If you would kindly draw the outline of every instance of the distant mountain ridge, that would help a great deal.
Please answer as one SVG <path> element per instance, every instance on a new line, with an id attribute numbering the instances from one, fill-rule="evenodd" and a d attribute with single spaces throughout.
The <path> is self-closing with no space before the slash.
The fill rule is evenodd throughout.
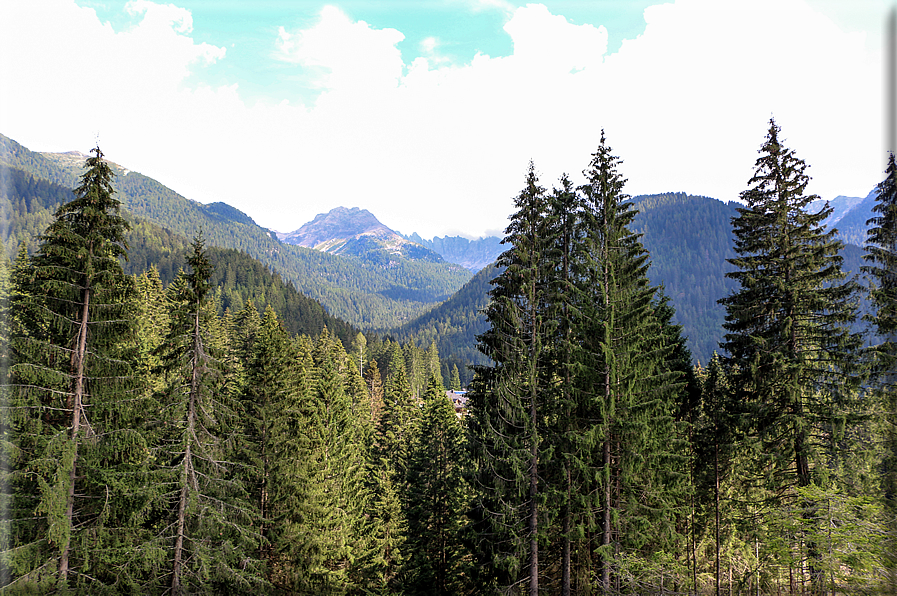
<path id="1" fill-rule="evenodd" d="M 446 261 L 459 264 L 475 273 L 492 264 L 506 248 L 501 243 L 503 239 L 493 236 L 471 240 L 458 236 L 435 237 L 431 240 L 426 240 L 414 232 L 407 238 L 432 250 L 441 255 Z"/>
<path id="2" fill-rule="evenodd" d="M 380 250 L 409 259 L 457 264 L 474 273 L 493 263 L 504 249 L 498 236 L 471 240 L 458 236 L 435 237 L 431 240 L 426 240 L 416 233 L 405 236 L 384 225 L 368 209 L 337 207 L 326 213 L 318 214 L 314 219 L 293 232 L 276 232 L 277 238 L 287 244 L 305 247 L 332 254 L 361 257 Z"/>
<path id="3" fill-rule="evenodd" d="M 422 254 L 418 258 L 392 253 L 377 246 L 361 247 L 357 256 L 330 254 L 281 242 L 273 231 L 257 225 L 247 214 L 224 203 L 202 204 L 187 198 L 146 176 L 113 164 L 116 195 L 129 213 L 187 238 L 202 231 L 208 245 L 242 251 L 277 272 L 303 294 L 320 302 L 330 314 L 365 330 L 395 327 L 425 312 L 457 291 L 472 275 L 460 265 L 447 264 L 434 252 L 404 240 Z M 31 151 L 0 133 L 0 179 L 9 177 L 14 170 L 20 172 L 22 185 L 29 188 L 18 204 L 0 203 L 0 209 L 12 218 L 25 217 L 17 228 L 32 244 L 52 218 L 53 210 L 46 208 L 33 214 L 26 207 L 32 193 L 52 192 L 56 198 L 55 204 L 72 199 L 70 190 L 76 186 L 83 171 L 84 154 L 77 152 L 46 154 Z M 7 255 L 14 254 L 20 238 L 4 237 Z"/>
<path id="4" fill-rule="evenodd" d="M 833 213 L 822 222 L 827 229 L 837 228 L 838 232 L 837 236 L 842 242 L 862 247 L 866 244 L 868 227 L 866 223 L 874 215 L 872 209 L 875 204 L 877 196 L 877 188 L 874 188 L 865 198 L 855 197 L 849 197 L 841 195 L 829 201 L 821 200 L 814 201 L 808 206 L 807 211 L 815 213 L 822 209 L 827 202 L 833 209 Z"/>
<path id="5" fill-rule="evenodd" d="M 286 244 L 301 246 L 332 254 L 357 257 L 378 258 L 378 251 L 380 260 L 394 256 L 412 260 L 442 263 L 447 261 L 438 253 L 406 238 L 384 225 L 368 209 L 337 207 L 326 213 L 319 214 L 312 220 L 293 232 L 285 233 L 277 232 L 277 237 Z"/>

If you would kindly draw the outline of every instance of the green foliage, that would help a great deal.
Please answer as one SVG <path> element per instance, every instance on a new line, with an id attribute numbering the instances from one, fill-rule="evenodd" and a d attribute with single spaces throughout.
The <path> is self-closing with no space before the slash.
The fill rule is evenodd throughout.
<path id="1" fill-rule="evenodd" d="M 425 403 L 420 432 L 411 450 L 407 475 L 407 485 L 412 489 L 407 492 L 408 548 L 410 555 L 407 568 L 408 578 L 405 594 L 442 595 L 461 594 L 467 592 L 465 567 L 468 563 L 465 558 L 465 548 L 462 540 L 467 521 L 466 516 L 470 494 L 463 475 L 468 466 L 462 428 L 441 383 L 433 376 L 423 399 Z"/>
<path id="2" fill-rule="evenodd" d="M 119 214 L 119 202 L 113 197 L 112 174 L 98 147 L 88 160 L 73 200 L 60 206 L 30 260 L 22 249 L 14 270 L 9 423 L 13 441 L 10 484 L 15 492 L 11 528 L 11 569 L 26 583 L 46 581 L 54 573 L 59 587 L 101 592 L 104 585 L 126 584 L 133 579 L 119 571 L 124 520 L 129 516 L 127 496 L 135 470 L 145 463 L 145 438 L 132 429 L 137 409 L 129 346 L 134 329 L 127 314 L 132 305 L 133 283 L 123 272 L 118 259 L 126 255 L 124 236 L 127 224 Z"/>
<path id="3" fill-rule="evenodd" d="M 741 195 L 747 206 L 739 209 L 739 217 L 733 220 L 737 258 L 730 261 L 738 269 L 728 275 L 739 283 L 741 289 L 721 301 L 727 307 L 725 347 L 735 374 L 734 384 L 745 407 L 744 422 L 751 421 L 747 432 L 759 442 L 761 457 L 756 467 L 766 478 L 766 488 L 790 503 L 796 503 L 795 487 L 807 487 L 818 480 L 822 462 L 819 441 L 829 433 L 833 412 L 849 411 L 852 392 L 859 382 L 853 363 L 860 345 L 859 338 L 850 334 L 848 327 L 855 317 L 854 283 L 842 281 L 840 243 L 833 239 L 833 232 L 823 232 L 820 223 L 830 211 L 825 209 L 815 214 L 807 214 L 804 207 L 817 196 L 804 194 L 809 178 L 805 172 L 807 165 L 779 142 L 779 127 L 771 120 L 767 138 L 761 149 L 749 187 Z M 822 582 L 819 545 L 811 542 L 807 547 L 814 587 Z M 812 518 L 813 504 L 805 505 Z"/>
<path id="4" fill-rule="evenodd" d="M 890 554 L 885 560 L 889 575 L 890 590 L 897 591 L 897 506 L 897 165 L 893 152 L 889 156 L 885 179 L 877 186 L 877 200 L 873 210 L 876 215 L 867 222 L 871 225 L 865 259 L 870 263 L 862 269 L 874 280 L 871 295 L 875 311 L 869 318 L 882 341 L 872 347 L 874 382 L 877 397 L 880 401 L 882 426 L 880 432 L 885 444 L 882 479 L 885 510 L 890 520 L 885 552 Z"/>
<path id="5" fill-rule="evenodd" d="M 486 314 L 490 327 L 481 337 L 480 350 L 496 364 L 480 372 L 492 381 L 489 394 L 472 396 L 474 414 L 477 418 L 472 439 L 475 458 L 483 473 L 476 479 L 481 486 L 480 507 L 491 514 L 489 533 L 495 533 L 493 563 L 508 585 L 519 581 L 529 586 L 530 593 L 537 591 L 539 584 L 539 543 L 546 530 L 538 524 L 544 516 L 545 488 L 539 480 L 553 462 L 553 446 L 550 427 L 554 389 L 551 382 L 552 366 L 548 352 L 555 323 L 551 318 L 549 288 L 550 271 L 554 264 L 550 259 L 549 244 L 552 240 L 546 191 L 539 183 L 534 166 L 530 163 L 524 187 L 515 199 L 516 212 L 511 217 L 505 241 L 510 247 L 497 261 L 504 272 L 494 279 Z"/>

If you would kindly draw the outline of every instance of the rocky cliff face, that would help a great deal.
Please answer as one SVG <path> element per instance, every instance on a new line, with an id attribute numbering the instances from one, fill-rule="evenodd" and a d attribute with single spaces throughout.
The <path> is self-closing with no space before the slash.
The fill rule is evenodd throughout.
<path id="1" fill-rule="evenodd" d="M 492 236 L 475 240 L 470 240 L 457 236 L 435 237 L 431 240 L 425 240 L 415 233 L 407 238 L 441 255 L 446 261 L 459 264 L 474 273 L 493 263 L 506 248 L 501 242 L 501 238 Z"/>

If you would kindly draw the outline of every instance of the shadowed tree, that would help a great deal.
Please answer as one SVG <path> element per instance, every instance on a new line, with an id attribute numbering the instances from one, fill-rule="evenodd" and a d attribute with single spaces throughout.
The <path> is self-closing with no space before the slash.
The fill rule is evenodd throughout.
<path id="1" fill-rule="evenodd" d="M 877 186 L 878 196 L 873 211 L 876 215 L 867 222 L 870 227 L 865 259 L 871 264 L 862 269 L 876 281 L 870 294 L 876 309 L 871 321 L 881 341 L 871 349 L 875 357 L 874 361 L 875 385 L 884 405 L 884 432 L 886 443 L 883 467 L 883 491 L 885 498 L 885 509 L 890 520 L 888 547 L 884 549 L 889 555 L 886 561 L 888 568 L 891 592 L 897 593 L 897 166 L 893 152 L 889 156 L 885 179 Z"/>
<path id="2" fill-rule="evenodd" d="M 733 381 L 753 423 L 749 431 L 761 444 L 763 459 L 761 465 L 772 493 L 796 503 L 794 487 L 806 487 L 814 482 L 815 437 L 823 437 L 825 424 L 831 424 L 831 413 L 845 407 L 845 402 L 859 383 L 850 358 L 859 348 L 859 339 L 851 335 L 848 328 L 855 317 L 854 282 L 844 281 L 839 253 L 842 244 L 834 239 L 835 230 L 826 232 L 821 222 L 833 211 L 828 207 L 814 214 L 805 209 L 818 196 L 805 194 L 810 178 L 805 172 L 807 165 L 779 140 L 780 129 L 772 119 L 748 188 L 740 195 L 746 206 L 738 209 L 738 216 L 733 219 L 736 258 L 729 260 L 738 270 L 727 274 L 741 285 L 736 292 L 720 301 L 727 309 L 724 347 L 735 375 Z M 816 544 L 807 545 L 813 590 L 823 590 Z M 800 502 L 806 521 L 814 518 L 814 502 Z"/>

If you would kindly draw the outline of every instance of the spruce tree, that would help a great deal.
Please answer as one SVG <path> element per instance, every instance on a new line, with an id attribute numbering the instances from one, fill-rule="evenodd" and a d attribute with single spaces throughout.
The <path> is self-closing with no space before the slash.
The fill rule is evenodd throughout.
<path id="1" fill-rule="evenodd" d="M 120 214 L 120 202 L 113 197 L 112 170 L 98 147 L 92 150 L 73 200 L 59 207 L 29 264 L 30 271 L 17 276 L 10 383 L 14 389 L 12 426 L 20 457 L 12 464 L 22 481 L 22 500 L 33 499 L 37 518 L 27 523 L 34 533 L 27 532 L 29 545 L 17 545 L 32 560 L 15 566 L 34 581 L 52 565 L 59 587 L 100 590 L 103 583 L 117 582 L 115 549 L 104 539 L 106 528 L 123 522 L 119 507 L 125 486 L 115 479 L 127 461 L 145 450 L 140 434 L 130 430 L 134 403 L 127 349 L 133 330 L 128 314 L 134 289 L 133 280 L 124 275 L 119 259 L 128 257 L 125 235 L 129 225 Z M 99 540 L 97 549 L 90 549 L 91 540 Z"/>
<path id="2" fill-rule="evenodd" d="M 450 388 L 453 391 L 460 391 L 462 387 L 461 386 L 459 371 L 456 364 L 452 364 Z"/>
<path id="3" fill-rule="evenodd" d="M 380 451 L 379 456 L 389 468 L 397 483 L 404 482 L 408 455 L 415 433 L 420 411 L 408 378 L 403 352 L 398 343 L 392 343 L 390 350 L 386 378 L 384 385 L 384 408 L 377 432 L 377 441 Z"/>
<path id="4" fill-rule="evenodd" d="M 538 523 L 545 519 L 543 475 L 552 464 L 553 445 L 547 435 L 555 397 L 550 377 L 549 346 L 553 325 L 548 309 L 550 268 L 550 230 L 546 216 L 548 209 L 546 190 L 539 184 L 534 165 L 530 163 L 523 189 L 514 200 L 517 210 L 512 217 L 503 242 L 511 246 L 499 257 L 497 265 L 504 270 L 492 281 L 491 300 L 485 312 L 490 328 L 480 338 L 479 349 L 495 364 L 478 372 L 483 382 L 472 392 L 471 405 L 474 418 L 471 427 L 479 496 L 477 508 L 483 517 L 480 531 L 491 541 L 492 559 L 502 584 L 522 584 L 534 596 L 539 590 L 539 542 L 546 528 Z"/>
<path id="5" fill-rule="evenodd" d="M 463 431 L 441 382 L 433 376 L 424 395 L 425 406 L 420 432 L 411 451 L 407 480 L 408 489 L 407 504 L 409 563 L 405 594 L 444 595 L 460 594 L 467 591 L 465 567 L 467 562 L 463 542 L 469 493 L 463 474 L 466 464 L 466 449 L 463 439 Z"/>
<path id="6" fill-rule="evenodd" d="M 887 517 L 892 520 L 889 529 L 890 536 L 885 552 L 890 554 L 886 561 L 889 573 L 890 591 L 897 593 L 897 516 L 897 166 L 894 155 L 890 152 L 885 179 L 877 186 L 877 198 L 873 211 L 876 215 L 867 222 L 870 227 L 865 259 L 870 263 L 862 269 L 876 282 L 870 294 L 876 310 L 871 319 L 880 341 L 871 349 L 874 355 L 874 385 L 882 401 L 885 444 L 882 481 Z"/>
<path id="7" fill-rule="evenodd" d="M 780 127 L 771 119 L 767 137 L 760 150 L 753 175 L 741 197 L 745 204 L 733 220 L 736 258 L 730 260 L 737 270 L 726 275 L 740 283 L 738 291 L 720 301 L 727 309 L 724 347 L 736 376 L 734 381 L 752 423 L 749 431 L 760 443 L 763 455 L 761 466 L 771 483 L 769 490 L 796 504 L 795 487 L 808 487 L 816 478 L 814 472 L 815 438 L 822 436 L 833 411 L 839 409 L 858 383 L 850 358 L 859 348 L 859 340 L 850 334 L 848 327 L 855 317 L 854 286 L 841 271 L 840 243 L 834 239 L 835 230 L 825 231 L 821 222 L 832 212 L 830 207 L 811 214 L 805 208 L 819 197 L 805 192 L 810 179 L 805 164 L 779 139 Z M 811 580 L 815 591 L 821 589 L 822 578 L 818 569 L 819 552 L 813 543 L 808 544 Z M 814 503 L 800 502 L 806 520 L 814 518 Z"/>
<path id="8" fill-rule="evenodd" d="M 247 365 L 242 396 L 244 419 L 244 444 L 240 447 L 248 455 L 246 479 L 250 497 L 261 518 L 259 531 L 263 540 L 262 558 L 267 559 L 273 566 L 275 553 L 282 549 L 278 535 L 279 523 L 284 521 L 277 509 L 278 504 L 288 500 L 296 482 L 300 481 L 291 469 L 295 465 L 301 466 L 303 462 L 296 462 L 290 448 L 294 441 L 302 399 L 309 397 L 300 393 L 295 374 L 305 372 L 297 367 L 289 338 L 272 307 L 267 306 L 257 331 Z"/>
<path id="9" fill-rule="evenodd" d="M 364 515 L 368 496 L 364 486 L 365 475 L 363 433 L 353 410 L 351 397 L 346 394 L 344 380 L 338 369 L 348 366 L 346 352 L 334 344 L 331 336 L 323 333 L 315 348 L 317 375 L 311 399 L 307 401 L 303 423 L 303 449 L 298 455 L 306 461 L 309 469 L 301 529 L 313 540 L 296 569 L 292 589 L 300 593 L 342 593 L 355 588 L 359 573 L 354 557 L 365 550 Z"/>
<path id="10" fill-rule="evenodd" d="M 582 410 L 576 402 L 574 380 L 577 373 L 576 360 L 579 356 L 578 336 L 575 332 L 578 267 L 582 259 L 582 247 L 579 222 L 582 215 L 581 196 L 575 190 L 569 177 L 565 173 L 549 197 L 549 220 L 551 228 L 551 259 L 554 264 L 548 284 L 553 318 L 558 322 L 549 347 L 555 372 L 558 397 L 556 427 L 553 431 L 557 435 L 559 459 L 562 463 L 551 480 L 555 495 L 552 500 L 559 503 L 561 520 L 560 543 L 561 595 L 569 596 L 574 588 L 574 543 L 582 533 L 583 511 L 578 505 L 588 500 L 582 496 L 589 491 L 583 485 L 582 459 L 589 459 L 595 445 L 585 446 L 576 439 L 579 424 L 591 425 L 581 418 Z M 583 583 L 591 572 L 580 569 L 579 583 Z"/>
<path id="11" fill-rule="evenodd" d="M 211 297 L 210 278 L 212 271 L 201 237 L 193 240 L 187 260 L 190 271 L 181 274 L 169 288 L 172 321 L 161 354 L 166 383 L 161 398 L 167 432 L 159 446 L 158 460 L 167 463 L 168 484 L 176 490 L 164 495 L 159 504 L 163 527 L 172 531 L 159 536 L 170 556 L 168 573 L 158 579 L 166 578 L 171 594 L 208 593 L 224 590 L 230 593 L 250 592 L 266 585 L 259 560 L 260 536 L 258 507 L 249 500 L 242 478 L 233 474 L 239 453 L 232 440 L 240 435 L 241 426 L 234 382 L 225 362 L 226 334 Z"/>
<path id="12" fill-rule="evenodd" d="M 407 524 L 400 494 L 405 481 L 396 477 L 393 464 L 387 456 L 388 428 L 383 422 L 386 415 L 384 389 L 376 359 L 370 359 L 365 376 L 368 385 L 373 432 L 368 447 L 366 470 L 366 485 L 370 496 L 367 515 L 372 529 L 372 548 L 364 569 L 366 588 L 375 594 L 392 594 L 400 588 L 401 573 L 405 560 L 405 544 L 407 536 Z"/>
<path id="13" fill-rule="evenodd" d="M 679 387 L 675 382 L 679 375 L 669 369 L 670 346 L 664 340 L 664 326 L 652 302 L 656 292 L 647 279 L 648 255 L 638 235 L 628 230 L 636 212 L 623 191 L 625 181 L 618 171 L 621 160 L 614 156 L 602 133 L 599 146 L 585 174 L 588 183 L 581 187 L 583 206 L 581 219 L 584 257 L 579 273 L 577 335 L 580 349 L 576 387 L 581 404 L 580 417 L 591 424 L 582 424 L 577 435 L 579 453 L 599 453 L 597 461 L 584 458 L 577 464 L 586 476 L 594 478 L 597 484 L 583 487 L 584 493 L 598 497 L 591 506 L 601 510 L 598 525 L 600 546 L 594 549 L 600 559 L 600 586 L 605 593 L 620 587 L 620 555 L 650 546 L 657 548 L 659 539 L 673 530 L 676 493 L 663 473 L 670 469 L 677 439 L 672 423 L 673 408 Z"/>

